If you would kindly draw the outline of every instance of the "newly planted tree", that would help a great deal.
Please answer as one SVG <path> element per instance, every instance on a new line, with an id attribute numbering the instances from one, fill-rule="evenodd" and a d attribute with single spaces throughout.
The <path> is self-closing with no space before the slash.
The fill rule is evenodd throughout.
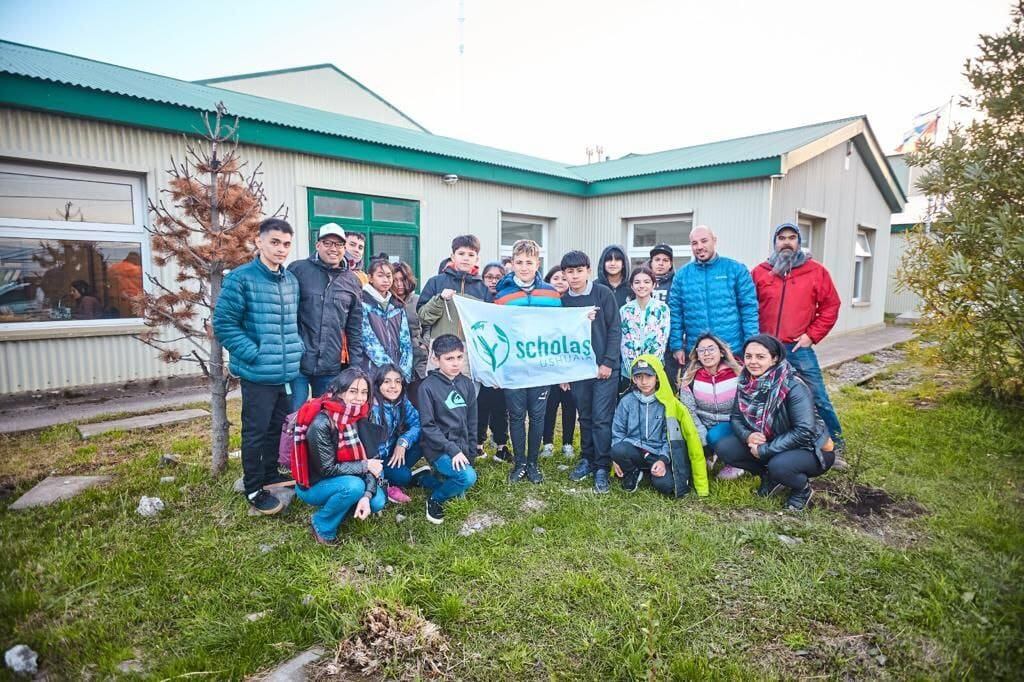
<path id="1" fill-rule="evenodd" d="M 149 274 L 150 289 L 134 301 L 149 330 L 138 337 L 145 343 L 159 350 L 161 359 L 166 363 L 194 362 L 208 380 L 211 397 L 212 433 L 211 474 L 218 475 L 226 468 L 229 432 L 226 401 L 232 379 L 225 363 L 224 350 L 209 327 L 226 272 L 251 260 L 266 198 L 258 165 L 248 173 L 237 149 L 237 118 L 230 124 L 225 121 L 227 113 L 223 104 L 218 102 L 214 115 L 202 114 L 204 130 L 199 138 L 187 140 L 184 162 L 172 164 L 168 188 L 160 192 L 170 198 L 169 204 L 162 199 L 148 204 L 153 223 L 145 229 L 151 234 L 153 261 L 160 266 L 172 265 L 177 271 L 173 287 Z M 273 215 L 282 214 L 281 207 Z"/>

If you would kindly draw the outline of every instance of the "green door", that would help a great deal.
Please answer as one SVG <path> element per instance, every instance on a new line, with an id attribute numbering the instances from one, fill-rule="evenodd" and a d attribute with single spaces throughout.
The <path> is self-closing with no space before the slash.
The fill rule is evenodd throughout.
<path id="1" fill-rule="evenodd" d="M 414 201 L 317 189 L 310 189 L 308 193 L 310 224 L 310 253 L 314 251 L 319 229 L 325 224 L 333 222 L 339 224 L 347 232 L 358 232 L 366 238 L 366 249 L 364 255 L 364 268 L 369 262 L 370 258 L 384 252 L 392 261 L 401 260 L 410 264 L 418 280 L 420 279 L 419 248 L 419 203 Z"/>

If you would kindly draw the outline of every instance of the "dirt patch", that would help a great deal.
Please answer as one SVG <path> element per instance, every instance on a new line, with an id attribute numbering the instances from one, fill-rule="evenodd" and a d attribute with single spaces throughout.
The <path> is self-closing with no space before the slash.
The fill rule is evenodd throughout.
<path id="1" fill-rule="evenodd" d="M 838 512 L 852 519 L 862 519 L 871 517 L 892 518 L 913 518 L 927 513 L 927 509 L 911 498 L 896 499 L 883 489 L 857 484 L 852 484 L 831 479 L 815 480 L 813 486 L 818 495 L 814 502 L 823 508 Z"/>
<path id="2" fill-rule="evenodd" d="M 830 678 L 848 680 L 887 679 L 891 677 L 886 667 L 889 657 L 882 649 L 883 639 L 871 633 L 855 634 L 845 632 L 832 625 L 814 622 L 807 634 L 793 633 L 769 643 L 761 650 L 766 655 L 758 658 L 761 666 L 774 673 L 780 670 L 786 670 L 788 675 L 799 678 L 823 674 Z"/>
<path id="3" fill-rule="evenodd" d="M 492 527 L 504 525 L 505 520 L 496 514 L 488 512 L 472 512 L 468 517 L 458 532 L 459 536 L 467 536 L 484 531 Z"/>
<path id="4" fill-rule="evenodd" d="M 357 588 L 361 586 L 366 581 L 365 570 L 365 566 L 361 565 L 355 567 L 351 567 L 346 565 L 338 565 L 330 571 L 332 580 L 335 584 Z"/>
<path id="5" fill-rule="evenodd" d="M 530 497 L 523 501 L 519 508 L 522 513 L 533 513 L 541 511 L 546 507 L 546 503 L 544 501 Z"/>
<path id="6" fill-rule="evenodd" d="M 449 641 L 438 626 L 408 608 L 387 606 L 379 604 L 367 610 L 362 617 L 359 631 L 340 643 L 333 657 L 315 664 L 308 670 L 308 678 L 313 682 L 329 680 L 404 680 L 437 679 L 446 677 L 451 669 Z"/>

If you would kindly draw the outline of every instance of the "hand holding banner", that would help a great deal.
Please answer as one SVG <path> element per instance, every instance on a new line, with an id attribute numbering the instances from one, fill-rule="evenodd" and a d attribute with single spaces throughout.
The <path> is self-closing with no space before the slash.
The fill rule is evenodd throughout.
<path id="1" fill-rule="evenodd" d="M 504 306 L 480 302 L 463 296 L 455 296 L 453 300 L 458 310 L 466 342 L 466 351 L 474 379 L 490 387 L 515 389 L 551 385 L 596 378 L 597 366 L 591 343 L 591 322 L 588 316 L 591 308 L 537 308 Z"/>

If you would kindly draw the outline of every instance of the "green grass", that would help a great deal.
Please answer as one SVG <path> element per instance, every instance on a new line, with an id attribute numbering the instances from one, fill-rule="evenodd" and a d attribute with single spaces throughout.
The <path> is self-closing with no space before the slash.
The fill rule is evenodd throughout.
<path id="1" fill-rule="evenodd" d="M 318 547 L 307 535 L 308 509 L 297 503 L 282 518 L 252 518 L 231 487 L 239 462 L 219 481 L 208 478 L 204 419 L 154 432 L 110 434 L 81 443 L 70 426 L 0 440 L 0 479 L 21 493 L 49 472 L 113 472 L 116 482 L 50 508 L 0 514 L 0 645 L 30 644 L 53 679 L 115 676 L 118 662 L 139 657 L 154 680 L 195 672 L 198 679 L 241 679 L 317 642 L 330 647 L 358 629 L 360 614 L 374 602 L 409 605 L 438 624 L 452 640 L 455 677 L 484 680 L 552 677 L 559 679 L 761 679 L 816 675 L 831 678 L 1015 678 L 1024 662 L 1022 462 L 1024 411 L 946 390 L 928 378 L 903 393 L 854 387 L 835 396 L 861 481 L 918 501 L 929 511 L 921 517 L 863 524 L 818 507 L 802 517 L 780 513 L 781 500 L 754 499 L 751 479 L 713 483 L 709 499 L 666 500 L 648 489 L 599 497 L 567 481 L 560 455 L 542 462 L 547 480 L 542 486 L 504 484 L 505 467 L 486 460 L 478 466 L 480 481 L 467 499 L 449 504 L 446 524 L 439 528 L 424 521 L 420 491 L 409 508 L 388 507 L 382 518 L 346 525 L 340 547 Z M 466 538 L 456 532 L 472 510 L 502 515 L 506 524 Z M 168 509 L 156 519 L 143 519 L 133 511 L 143 494 L 163 497 Z M 163 452 L 176 452 L 184 463 L 172 471 L 155 466 Z M 546 502 L 539 513 L 519 511 L 527 497 Z M 791 546 L 779 542 L 780 533 L 803 540 Z M 269 615 L 250 623 L 245 615 L 262 611 Z M 177 477 L 171 485 L 157 482 L 168 473 Z"/>
<path id="2" fill-rule="evenodd" d="M 872 354 L 864 354 L 857 357 L 856 361 L 863 364 L 869 364 L 875 361 L 875 356 Z"/>

